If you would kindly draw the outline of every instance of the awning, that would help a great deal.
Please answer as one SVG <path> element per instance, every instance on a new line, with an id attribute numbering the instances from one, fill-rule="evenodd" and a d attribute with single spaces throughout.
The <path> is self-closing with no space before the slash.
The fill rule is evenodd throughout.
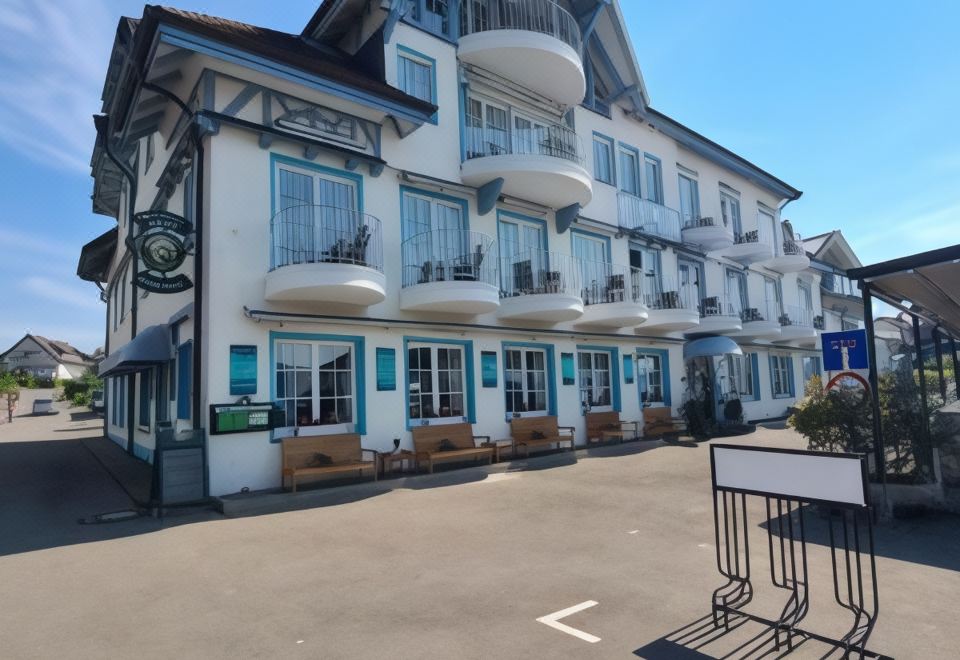
<path id="1" fill-rule="evenodd" d="M 683 356 L 685 360 L 701 357 L 710 357 L 726 355 L 730 354 L 735 355 L 743 355 L 742 351 L 739 345 L 729 337 L 723 336 L 710 336 L 689 341 L 684 344 L 683 351 Z"/>
<path id="2" fill-rule="evenodd" d="M 173 358 L 173 352 L 169 325 L 154 325 L 143 330 L 130 342 L 113 352 L 99 364 L 99 376 L 116 376 L 134 372 L 167 362 Z"/>
<path id="3" fill-rule="evenodd" d="M 83 246 L 78 263 L 77 274 L 82 279 L 94 282 L 106 282 L 110 266 L 118 241 L 118 231 L 116 226 Z"/>

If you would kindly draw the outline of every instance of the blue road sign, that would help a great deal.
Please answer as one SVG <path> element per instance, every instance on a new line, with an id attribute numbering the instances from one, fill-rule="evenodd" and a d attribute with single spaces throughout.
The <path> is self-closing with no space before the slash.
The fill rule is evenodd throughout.
<path id="1" fill-rule="evenodd" d="M 869 368 L 866 333 L 864 329 L 859 329 L 840 332 L 824 333 L 821 337 L 822 344 L 823 366 L 826 371 L 843 371 Z"/>

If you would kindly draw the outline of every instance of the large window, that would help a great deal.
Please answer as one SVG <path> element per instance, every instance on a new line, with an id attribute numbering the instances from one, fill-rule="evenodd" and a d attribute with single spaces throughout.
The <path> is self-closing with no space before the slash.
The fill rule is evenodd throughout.
<path id="1" fill-rule="evenodd" d="M 644 155 L 645 187 L 645 198 L 658 204 L 663 204 L 662 165 L 660 160 L 653 156 L 646 154 Z"/>
<path id="2" fill-rule="evenodd" d="M 734 395 L 742 400 L 754 400 L 756 394 L 754 390 L 753 355 L 748 353 L 743 355 L 727 355 L 725 359 L 727 363 L 727 372 L 726 393 Z"/>
<path id="3" fill-rule="evenodd" d="M 509 114 L 506 106 L 500 105 L 482 98 L 472 96 L 468 97 L 465 121 L 466 127 L 465 145 L 466 149 L 465 157 L 469 159 L 478 157 L 510 153 L 510 133 Z"/>
<path id="4" fill-rule="evenodd" d="M 639 196 L 641 191 L 640 184 L 639 159 L 639 153 L 636 149 L 620 144 L 618 150 L 620 188 L 625 192 L 635 196 Z"/>
<path id="5" fill-rule="evenodd" d="M 637 372 L 641 403 L 646 404 L 658 404 L 665 403 L 663 360 L 661 354 L 639 354 L 638 359 L 638 368 Z"/>
<path id="6" fill-rule="evenodd" d="M 783 398 L 793 396 L 792 367 L 792 357 L 783 355 L 770 355 L 772 390 L 774 398 Z"/>
<path id="7" fill-rule="evenodd" d="M 498 220 L 501 288 L 510 295 L 516 295 L 525 291 L 533 290 L 539 284 L 541 275 L 548 267 L 545 251 L 547 246 L 547 234 L 545 224 L 540 220 L 501 213 Z"/>
<path id="8" fill-rule="evenodd" d="M 449 0 L 413 0 L 410 4 L 410 10 L 407 15 L 408 20 L 418 25 L 429 32 L 451 38 L 449 18 Z"/>
<path id="9" fill-rule="evenodd" d="M 466 385 L 464 347 L 455 345 L 408 344 L 409 417 L 412 422 L 441 421 L 460 422 L 467 416 L 466 403 Z"/>
<path id="10" fill-rule="evenodd" d="M 111 378 L 111 422 L 114 426 L 123 427 L 126 425 L 126 397 L 127 391 L 126 380 L 125 376 Z"/>
<path id="11" fill-rule="evenodd" d="M 738 197 L 721 189 L 720 197 L 722 218 L 724 226 L 730 228 L 737 239 L 741 237 L 743 233 L 743 229 L 741 217 L 740 202 Z"/>
<path id="12" fill-rule="evenodd" d="M 749 303 L 746 274 L 745 272 L 729 269 L 725 273 L 725 292 L 727 299 L 733 310 L 736 314 L 740 314 L 749 307 Z"/>
<path id="13" fill-rule="evenodd" d="M 798 281 L 798 291 L 800 303 L 802 308 L 808 310 L 813 310 L 813 301 L 811 285 L 809 283 L 802 281 Z"/>
<path id="14" fill-rule="evenodd" d="M 594 171 L 595 179 L 604 183 L 615 185 L 616 181 L 614 158 L 614 148 L 612 139 L 598 134 L 594 134 L 593 141 Z"/>
<path id="15" fill-rule="evenodd" d="M 605 411 L 612 410 L 613 403 L 612 398 L 611 353 L 604 351 L 586 351 L 580 350 L 578 354 L 578 368 L 580 399 L 590 409 L 597 411 Z"/>
<path id="16" fill-rule="evenodd" d="M 505 350 L 504 358 L 505 370 L 505 378 L 506 412 L 511 415 L 545 415 L 548 411 L 548 391 L 547 354 L 545 349 L 512 347 Z"/>
<path id="17" fill-rule="evenodd" d="M 304 342 L 284 341 L 276 343 L 275 350 L 276 359 L 275 384 L 276 399 L 285 410 L 286 426 L 328 426 L 352 432 L 356 417 L 356 408 L 354 390 L 354 357 L 352 344 L 343 344 L 335 342 Z"/>
<path id="18" fill-rule="evenodd" d="M 697 220 L 700 216 L 700 207 L 698 183 L 696 179 L 684 173 L 679 173 L 679 180 L 680 208 L 682 222 L 687 223 Z"/>
<path id="19" fill-rule="evenodd" d="M 435 61 L 431 58 L 398 45 L 398 68 L 397 73 L 398 87 L 408 94 L 424 101 L 435 103 L 436 99 L 435 66 Z"/>

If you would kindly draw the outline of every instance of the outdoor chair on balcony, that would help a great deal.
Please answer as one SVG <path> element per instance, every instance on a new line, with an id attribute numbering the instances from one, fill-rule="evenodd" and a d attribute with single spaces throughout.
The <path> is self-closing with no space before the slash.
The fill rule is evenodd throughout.
<path id="1" fill-rule="evenodd" d="M 743 322 L 748 323 L 748 322 L 763 321 L 764 319 L 757 308 L 747 308 L 742 311 L 741 317 Z"/>
<path id="2" fill-rule="evenodd" d="M 560 293 L 562 286 L 561 281 L 562 277 L 560 271 L 550 271 L 544 270 L 540 272 L 541 293 Z"/>
<path id="3" fill-rule="evenodd" d="M 680 309 L 680 299 L 679 292 L 675 291 L 667 291 L 665 292 L 661 292 L 659 296 L 659 305 L 660 309 Z"/>
<path id="4" fill-rule="evenodd" d="M 485 256 L 482 250 L 482 245 L 478 244 L 474 252 L 461 257 L 458 263 L 453 266 L 453 270 L 452 279 L 459 281 L 476 281 L 480 279 L 480 269 Z"/>
<path id="5" fill-rule="evenodd" d="M 792 325 L 792 321 L 788 314 L 782 314 L 779 318 L 779 322 L 781 326 L 788 326 Z"/>
<path id="6" fill-rule="evenodd" d="M 514 295 L 522 295 L 532 293 L 534 288 L 532 264 L 529 260 L 513 263 Z"/>
<path id="7" fill-rule="evenodd" d="M 743 233 L 737 236 L 736 242 L 737 244 L 750 243 L 757 243 L 759 240 L 759 230 L 754 230 Z"/>
<path id="8" fill-rule="evenodd" d="M 704 316 L 717 316 L 721 314 L 721 305 L 719 297 L 715 296 L 704 298 L 701 303 L 702 307 L 701 311 Z"/>
<path id="9" fill-rule="evenodd" d="M 359 265 L 366 265 L 366 250 L 371 237 L 369 229 L 366 225 L 361 225 L 352 241 L 345 239 L 339 239 L 331 248 L 329 252 L 329 261 L 336 263 L 347 263 Z"/>
<path id="10" fill-rule="evenodd" d="M 607 276 L 606 302 L 622 302 L 625 298 L 625 276 L 621 274 Z"/>

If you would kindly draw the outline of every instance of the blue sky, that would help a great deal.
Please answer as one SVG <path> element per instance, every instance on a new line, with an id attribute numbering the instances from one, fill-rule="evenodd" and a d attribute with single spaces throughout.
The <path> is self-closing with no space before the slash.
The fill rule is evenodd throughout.
<path id="1" fill-rule="evenodd" d="M 653 106 L 717 141 L 804 191 L 804 196 L 784 213 L 806 236 L 840 227 L 865 264 L 960 242 L 960 132 L 956 116 L 960 101 L 960 51 L 955 46 L 960 3 L 826 2 L 781 3 L 757 0 L 718 2 L 620 0 Z M 110 219 L 90 213 L 89 157 L 94 137 L 91 116 L 99 110 L 99 97 L 118 16 L 141 16 L 143 3 L 123 0 L 0 0 L 0 284 L 0 351 L 28 330 L 91 350 L 103 343 L 104 310 L 95 287 L 74 277 L 80 246 L 112 226 Z M 187 0 L 181 7 L 298 33 L 320 0 L 284 0 L 283 4 L 244 0 Z"/>

